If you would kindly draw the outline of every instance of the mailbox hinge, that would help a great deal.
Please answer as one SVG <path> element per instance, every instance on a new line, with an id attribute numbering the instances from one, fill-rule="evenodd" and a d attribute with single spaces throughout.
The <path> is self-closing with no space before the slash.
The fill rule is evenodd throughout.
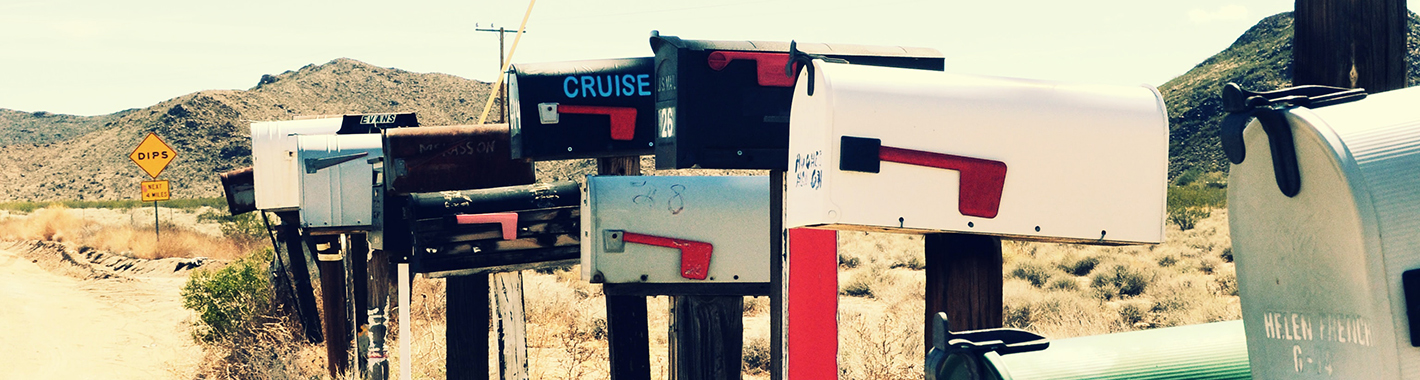
<path id="1" fill-rule="evenodd" d="M 708 277 L 708 269 L 713 251 L 713 245 L 709 243 L 676 238 L 664 237 L 627 232 L 620 230 L 605 230 L 604 235 L 604 249 L 608 252 L 623 252 L 625 243 L 634 243 L 676 249 L 681 252 L 681 276 L 688 279 L 703 280 Z"/>

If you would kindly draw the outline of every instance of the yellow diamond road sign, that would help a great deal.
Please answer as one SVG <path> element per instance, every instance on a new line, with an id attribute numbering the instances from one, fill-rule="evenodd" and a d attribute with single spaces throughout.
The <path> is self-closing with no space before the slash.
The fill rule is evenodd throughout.
<path id="1" fill-rule="evenodd" d="M 175 151 L 158 137 L 156 134 L 150 132 L 130 155 L 131 159 L 150 176 L 156 179 L 164 169 L 176 156 Z"/>

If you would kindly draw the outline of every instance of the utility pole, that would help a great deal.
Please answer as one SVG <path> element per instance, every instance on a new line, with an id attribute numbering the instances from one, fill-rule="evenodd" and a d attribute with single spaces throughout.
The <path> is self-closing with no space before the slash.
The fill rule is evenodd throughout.
<path id="1" fill-rule="evenodd" d="M 1370 94 L 1407 87 L 1406 50 L 1407 6 L 1405 0 L 1297 0 L 1295 4 L 1294 69 L 1293 85 L 1324 85 L 1352 88 L 1365 88 Z"/>
<path id="2" fill-rule="evenodd" d="M 518 30 L 507 30 L 503 27 L 493 28 L 491 23 L 489 28 L 476 28 L 475 31 L 486 32 L 497 32 L 499 41 L 499 75 L 505 75 L 501 71 L 505 64 L 504 58 L 506 51 L 504 47 L 505 35 L 509 33 L 518 33 Z M 507 123 L 507 92 L 505 87 L 500 93 L 500 122 Z M 528 33 L 525 29 L 522 33 Z M 506 87 L 506 81 L 503 86 Z"/>

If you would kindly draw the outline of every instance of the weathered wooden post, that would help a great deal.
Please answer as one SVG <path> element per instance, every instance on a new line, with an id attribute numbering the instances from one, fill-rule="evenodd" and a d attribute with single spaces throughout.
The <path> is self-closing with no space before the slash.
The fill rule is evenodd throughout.
<path id="1" fill-rule="evenodd" d="M 1295 4 L 1293 84 L 1298 85 L 1322 85 L 1350 88 L 1364 88 L 1371 94 L 1407 87 L 1407 42 L 1409 13 L 1405 0 L 1377 0 L 1357 1 L 1335 0 L 1297 0 Z"/>
<path id="2" fill-rule="evenodd" d="M 609 347 L 610 375 L 612 380 L 650 380 L 649 326 L 646 295 L 636 294 L 618 294 L 615 284 L 603 284 L 606 303 Z M 599 175 L 616 176 L 637 175 L 641 173 L 640 157 L 636 156 L 597 158 L 597 171 Z"/>
<path id="3" fill-rule="evenodd" d="M 790 228 L 789 259 L 789 376 L 794 379 L 817 378 L 831 373 L 808 365 L 834 367 L 833 351 L 795 345 L 796 340 L 828 345 L 837 338 L 808 336 L 794 326 L 828 326 L 831 314 L 796 306 L 800 297 L 827 299 L 832 288 L 826 285 L 799 287 L 799 281 L 821 281 L 834 273 L 823 254 L 800 255 L 795 227 L 925 234 L 927 282 L 926 309 L 929 316 L 945 310 L 953 326 L 964 329 L 983 329 L 1002 325 L 1000 238 L 1110 245 L 1162 242 L 1166 171 L 1167 124 L 1161 95 L 1152 88 L 1042 84 L 1036 81 L 954 75 L 922 70 L 901 70 L 812 60 L 795 88 L 790 125 L 789 156 L 793 164 L 785 200 L 785 227 Z M 924 342 L 930 347 L 934 331 L 929 326 Z"/>

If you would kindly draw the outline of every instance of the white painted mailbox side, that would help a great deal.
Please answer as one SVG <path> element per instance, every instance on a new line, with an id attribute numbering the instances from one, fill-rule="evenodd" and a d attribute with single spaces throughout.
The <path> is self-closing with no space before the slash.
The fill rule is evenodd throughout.
<path id="1" fill-rule="evenodd" d="M 296 159 L 301 168 L 299 174 L 301 222 L 303 228 L 346 231 L 369 230 L 373 217 L 373 166 L 366 160 L 383 156 L 381 134 L 355 134 L 350 135 L 313 135 L 299 136 Z M 320 168 L 317 160 L 337 158 L 344 157 L 350 158 L 328 167 Z"/>
<path id="2" fill-rule="evenodd" d="M 1312 110 L 1299 108 L 1286 112 L 1293 131 L 1301 184 L 1297 196 L 1288 198 L 1276 184 L 1268 138 L 1256 120 L 1244 130 L 1243 140 L 1246 147 L 1244 162 L 1231 167 L 1229 182 L 1229 219 L 1251 367 L 1256 379 L 1420 379 L 1420 348 L 1412 347 L 1401 273 L 1420 267 L 1420 113 L 1412 111 L 1420 101 L 1420 89 L 1403 89 L 1370 96 L 1364 100 Z"/>
<path id="3" fill-rule="evenodd" d="M 760 283 L 769 282 L 769 210 L 769 180 L 764 176 L 588 176 L 584 190 L 582 216 L 583 241 L 582 246 L 583 278 L 590 280 L 599 275 L 607 283 Z M 627 242 L 622 247 L 623 252 L 607 252 L 607 231 L 620 231 L 713 244 L 707 275 L 703 280 L 682 276 L 681 257 L 676 249 Z"/>
<path id="4" fill-rule="evenodd" d="M 1167 162 L 1168 127 L 1165 107 L 1159 93 L 1152 88 L 1075 84 L 814 62 L 815 75 L 799 75 L 791 113 L 785 225 L 912 232 L 948 231 L 1018 238 L 1107 244 L 1156 243 L 1162 241 Z M 878 139 L 882 147 L 941 154 L 1003 165 L 1006 173 L 999 191 L 982 190 L 978 180 L 962 184 L 960 171 L 882 161 L 879 173 L 840 170 L 843 136 Z M 961 186 L 977 187 L 964 197 L 975 203 L 983 197 L 999 197 L 999 206 L 991 212 L 963 212 Z M 809 78 L 814 78 L 814 95 L 807 95 Z"/>
<path id="5" fill-rule="evenodd" d="M 296 135 L 315 135 L 334 134 L 341 128 L 342 118 L 330 118 L 285 121 L 255 122 L 251 123 L 253 170 L 253 181 L 257 209 L 269 211 L 296 210 L 300 204 L 299 176 L 300 168 L 295 156 L 297 146 Z"/>

